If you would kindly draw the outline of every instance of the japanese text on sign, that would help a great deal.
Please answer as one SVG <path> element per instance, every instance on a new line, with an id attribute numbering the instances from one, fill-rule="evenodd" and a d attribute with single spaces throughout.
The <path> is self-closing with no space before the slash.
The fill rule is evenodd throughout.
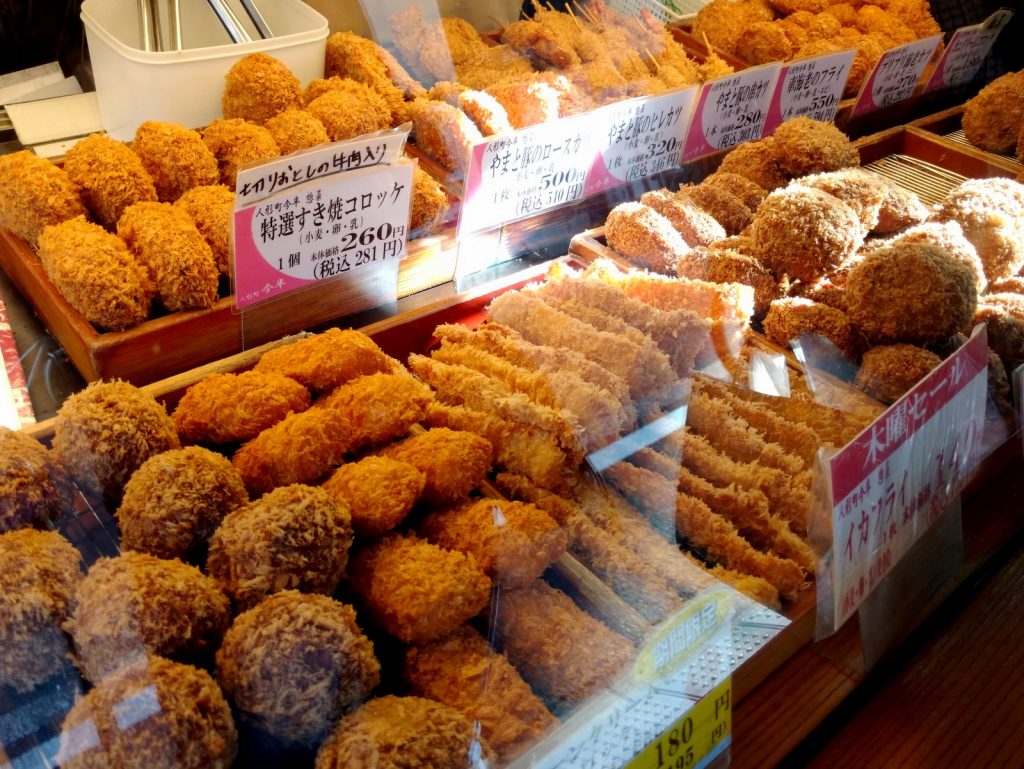
<path id="1" fill-rule="evenodd" d="M 942 39 L 940 34 L 888 50 L 884 53 L 863 85 L 851 115 L 857 116 L 911 98 L 931 57 Z"/>
<path id="2" fill-rule="evenodd" d="M 683 159 L 688 160 L 717 150 L 729 148 L 743 142 L 761 138 L 776 84 L 780 71 L 780 65 L 776 63 L 750 69 L 706 83 L 702 90 L 688 136 Z"/>
<path id="3" fill-rule="evenodd" d="M 772 133 L 779 124 L 794 117 L 805 116 L 818 121 L 830 122 L 835 118 L 852 63 L 855 51 L 849 50 L 795 62 L 783 66 L 765 128 L 765 133 Z"/>
<path id="4" fill-rule="evenodd" d="M 997 37 L 1013 16 L 1013 12 L 1007 9 L 1001 9 L 980 24 L 964 27 L 956 30 L 929 80 L 926 91 L 931 91 L 965 84 L 975 77 Z"/>
<path id="5" fill-rule="evenodd" d="M 965 345 L 922 380 L 828 463 L 832 489 L 832 592 L 836 630 L 857 608 L 861 602 L 930 526 L 934 524 L 947 504 L 958 494 L 976 465 L 984 421 L 987 386 L 987 336 L 982 326 Z"/>

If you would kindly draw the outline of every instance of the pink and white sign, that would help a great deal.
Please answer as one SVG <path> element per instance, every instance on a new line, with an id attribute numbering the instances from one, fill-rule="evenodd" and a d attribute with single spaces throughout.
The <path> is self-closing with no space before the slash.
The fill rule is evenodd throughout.
<path id="1" fill-rule="evenodd" d="M 789 119 L 801 116 L 824 122 L 832 122 L 836 116 L 855 53 L 854 49 L 793 62 L 783 65 L 772 100 L 764 130 L 765 135 L 771 135 L 779 125 Z"/>
<path id="2" fill-rule="evenodd" d="M 850 116 L 856 117 L 910 98 L 913 94 L 929 62 L 942 39 L 940 34 L 887 50 L 882 56 L 863 85 Z"/>
<path id="3" fill-rule="evenodd" d="M 729 148 L 743 142 L 762 138 L 769 109 L 781 68 L 778 62 L 742 71 L 704 84 L 701 91 L 684 150 L 683 162 L 720 150 Z"/>
<path id="4" fill-rule="evenodd" d="M 925 90 L 929 92 L 960 85 L 970 82 L 978 72 L 988 53 L 999 34 L 1012 18 L 1013 12 L 1008 9 L 1001 9 L 993 14 L 980 24 L 964 27 L 956 30 L 930 78 Z"/>

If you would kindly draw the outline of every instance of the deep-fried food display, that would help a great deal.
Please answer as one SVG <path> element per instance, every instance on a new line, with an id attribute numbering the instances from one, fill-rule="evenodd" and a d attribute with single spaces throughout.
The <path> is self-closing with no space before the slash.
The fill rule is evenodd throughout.
<path id="1" fill-rule="evenodd" d="M 684 185 L 679 188 L 677 196 L 687 199 L 711 215 L 721 226 L 727 235 L 737 235 L 748 226 L 753 215 L 752 211 L 740 197 L 715 183 L 709 184 L 702 183 L 698 185 Z M 707 245 L 722 238 L 714 237 L 706 243 L 691 243 L 691 245 Z M 709 232 L 714 231 L 717 236 L 717 230 L 709 227 Z"/>
<path id="2" fill-rule="evenodd" d="M 217 159 L 203 141 L 199 133 L 177 124 L 161 121 L 146 121 L 137 128 L 131 148 L 139 157 L 154 183 L 160 202 L 174 202 L 185 192 L 193 187 L 218 184 L 220 180 Z"/>
<path id="3" fill-rule="evenodd" d="M 681 236 L 688 247 L 706 245 L 726 237 L 726 233 L 722 225 L 684 190 L 674 194 L 667 190 L 655 190 L 644 193 L 639 201 L 664 216 Z"/>
<path id="4" fill-rule="evenodd" d="M 139 158 L 128 146 L 103 134 L 94 134 L 81 140 L 67 151 L 64 161 L 64 169 L 72 183 L 78 187 L 82 200 L 89 210 L 106 229 L 113 230 L 125 208 L 137 202 L 157 201 L 157 194 L 152 179 Z"/>
<path id="5" fill-rule="evenodd" d="M 686 551 L 682 555 L 692 564 L 707 571 L 711 575 L 717 579 L 729 585 L 739 592 L 776 611 L 782 609 L 778 591 L 766 579 L 727 569 L 719 564 L 710 567 Z"/>
<path id="6" fill-rule="evenodd" d="M 41 526 L 55 523 L 72 505 L 74 489 L 64 468 L 59 465 L 46 447 L 23 432 L 0 426 L 0 533 L 34 525 Z"/>
<path id="7" fill-rule="evenodd" d="M 775 17 L 771 6 L 761 0 L 741 0 L 737 2 L 730 0 L 714 0 L 700 9 L 693 22 L 693 34 L 699 38 L 706 37 L 712 45 L 729 52 L 735 52 L 737 41 L 744 30 L 755 23 L 772 21 Z"/>
<path id="8" fill-rule="evenodd" d="M 423 96 L 423 89 L 387 51 L 375 42 L 349 32 L 338 32 L 329 36 L 326 47 L 325 75 L 350 78 L 368 85 L 385 99 L 391 111 L 391 124 L 396 125 L 406 120 L 405 100 Z"/>
<path id="9" fill-rule="evenodd" d="M 330 138 L 324 125 L 315 115 L 308 111 L 293 106 L 268 120 L 265 125 L 275 142 L 281 155 L 286 155 L 329 142 Z"/>
<path id="10" fill-rule="evenodd" d="M 103 681 L 77 701 L 64 720 L 57 759 L 60 766 L 70 769 L 150 769 L 157 766 L 174 766 L 183 769 L 229 769 L 237 753 L 237 734 L 230 708 L 217 684 L 206 671 L 153 656 L 138 665 L 127 667 Z"/>
<path id="11" fill-rule="evenodd" d="M 908 344 L 878 345 L 865 352 L 854 383 L 872 397 L 885 404 L 890 404 L 896 401 L 929 373 L 934 368 L 941 363 L 941 358 L 928 350 Z"/>
<path id="12" fill-rule="evenodd" d="M 743 204 L 754 213 L 768 192 L 746 177 L 720 169 L 704 179 L 701 183 L 700 187 L 713 188 L 728 193 L 740 199 Z"/>
<path id="13" fill-rule="evenodd" d="M 376 623 L 390 634 L 407 643 L 425 643 L 441 637 L 480 612 L 487 605 L 492 583 L 471 555 L 447 550 L 414 536 L 391 533 L 356 553 L 349 571 L 351 585 Z"/>
<path id="14" fill-rule="evenodd" d="M 196 187 L 184 193 L 174 204 L 186 212 L 210 247 L 220 275 L 229 275 L 232 270 L 231 231 L 235 202 L 235 194 L 222 184 Z"/>
<path id="15" fill-rule="evenodd" d="M 1005 73 L 989 83 L 965 103 L 962 124 L 965 136 L 969 142 L 985 150 L 1001 153 L 1013 152 L 1024 117 L 1024 71 Z"/>
<path id="16" fill-rule="evenodd" d="M 227 515 L 211 539 L 207 571 L 242 609 L 250 607 L 267 595 L 286 589 L 331 594 L 344 574 L 353 534 L 348 510 L 322 489 L 297 484 L 277 489 Z"/>
<path id="17" fill-rule="evenodd" d="M 305 109 L 322 123 L 331 141 L 341 141 L 390 127 L 391 123 L 391 112 L 385 99 L 366 85 L 346 78 L 340 80 L 324 93 L 308 103 Z"/>
<path id="18" fill-rule="evenodd" d="M 234 619 L 216 655 L 216 678 L 244 722 L 288 745 L 317 746 L 343 713 L 361 703 L 379 682 L 380 665 L 374 654 L 373 643 L 360 631 L 353 608 L 323 595 L 306 595 L 290 589 L 274 594 Z"/>
<path id="19" fill-rule="evenodd" d="M 772 274 L 755 258 L 730 249 L 701 247 L 690 250 L 676 265 L 676 272 L 680 277 L 703 280 L 714 283 L 739 283 L 751 286 L 754 292 L 754 302 L 753 315 L 761 317 L 768 311 L 769 304 L 782 295 L 782 289 Z"/>
<path id="20" fill-rule="evenodd" d="M 442 186 L 418 165 L 414 169 L 410 219 L 410 229 L 414 232 L 429 232 L 438 227 L 445 218 L 450 208 L 449 198 Z"/>
<path id="21" fill-rule="evenodd" d="M 850 360 L 858 361 L 866 346 L 865 339 L 846 313 L 831 306 L 800 297 L 789 297 L 773 301 L 764 320 L 764 332 L 769 339 L 780 346 L 788 348 L 791 342 L 805 334 L 823 336 L 833 344 Z"/>
<path id="22" fill-rule="evenodd" d="M 98 683 L 120 667 L 144 664 L 148 654 L 191 661 L 213 651 L 230 623 L 230 603 L 215 581 L 194 567 L 177 560 L 164 560 L 143 553 L 126 552 L 115 558 L 103 558 L 94 563 L 76 591 L 76 605 L 68 629 L 74 639 L 78 666 L 89 682 Z"/>
<path id="23" fill-rule="evenodd" d="M 920 199 L 916 194 L 884 176 L 878 176 L 879 180 L 886 188 L 886 192 L 879 210 L 878 222 L 874 229 L 874 233 L 883 234 L 895 233 L 926 221 L 931 214 L 931 210 Z"/>
<path id="24" fill-rule="evenodd" d="M 1021 210 L 1024 205 L 1024 187 L 1011 179 L 970 179 L 949 192 L 936 216 L 939 221 L 957 221 L 965 237 L 973 244 L 984 267 L 986 277 L 990 280 L 1017 274 L 1024 265 L 1024 222 L 1021 218 Z"/>
<path id="25" fill-rule="evenodd" d="M 560 114 L 558 92 L 547 82 L 536 76 L 509 78 L 489 86 L 485 91 L 502 106 L 512 127 L 521 128 L 557 119 Z"/>
<path id="26" fill-rule="evenodd" d="M 53 453 L 58 463 L 67 470 L 79 487 L 87 491 L 117 495 L 134 472 L 149 458 L 164 451 L 180 448 L 178 436 L 173 423 L 162 406 L 151 396 L 124 381 L 92 382 L 83 390 L 70 396 L 59 409 L 54 424 Z"/>
<path id="27" fill-rule="evenodd" d="M 508 77 L 532 75 L 534 71 L 528 58 L 520 54 L 507 45 L 497 46 L 487 46 L 465 62 L 456 65 L 456 75 L 459 83 L 473 89 L 482 90 Z"/>
<path id="28" fill-rule="evenodd" d="M 255 52 L 242 57 L 233 64 L 225 76 L 225 85 L 221 101 L 223 118 L 239 118 L 262 125 L 272 118 L 288 109 L 299 106 L 301 91 L 300 81 L 283 62 L 263 52 Z"/>
<path id="29" fill-rule="evenodd" d="M 841 200 L 854 210 L 866 232 L 874 230 L 878 224 L 879 216 L 883 201 L 886 197 L 886 186 L 879 175 L 858 167 L 851 167 L 835 171 L 803 176 L 798 184 L 823 191 Z"/>
<path id="30" fill-rule="evenodd" d="M 4 640 L 0 647 L 0 685 L 13 687 L 17 692 L 27 692 L 45 681 L 70 661 L 69 646 L 61 627 L 73 611 L 75 590 L 82 577 L 79 552 L 56 532 L 24 529 L 0 534 L 0 624 Z"/>
<path id="31" fill-rule="evenodd" d="M 243 165 L 276 158 L 281 154 L 270 132 L 262 126 L 239 118 L 215 120 L 201 132 L 204 143 L 217 160 L 220 183 L 231 189 L 235 189 L 238 170 Z"/>
<path id="32" fill-rule="evenodd" d="M 327 392 L 357 377 L 380 372 L 391 372 L 398 363 L 389 357 L 365 334 L 351 329 L 342 330 L 333 328 L 324 332 L 269 351 L 262 356 L 254 368 L 260 372 L 276 372 L 294 379 L 315 392 Z"/>
<path id="33" fill-rule="evenodd" d="M 907 229 L 878 245 L 894 245 L 900 243 L 931 243 L 938 246 L 968 267 L 973 275 L 978 294 L 984 292 L 988 283 L 983 265 L 973 244 L 966 239 L 959 224 L 953 220 L 945 222 L 926 222 Z"/>
<path id="34" fill-rule="evenodd" d="M 381 451 L 382 455 L 412 465 L 425 475 L 426 479 L 423 495 L 426 500 L 435 504 L 448 504 L 461 500 L 483 481 L 493 462 L 493 448 L 489 441 L 471 433 L 441 428 L 433 428 L 392 445 Z"/>
<path id="35" fill-rule="evenodd" d="M 764 21 L 755 23 L 741 31 L 734 48 L 736 55 L 753 65 L 759 65 L 774 61 L 784 61 L 792 58 L 797 48 L 796 42 L 779 22 L 771 21 Z"/>
<path id="36" fill-rule="evenodd" d="M 674 272 L 675 264 L 689 249 L 687 243 L 663 214 L 641 202 L 628 202 L 620 204 L 611 210 L 605 221 L 605 234 L 609 247 L 642 267 L 670 273 Z"/>
<path id="37" fill-rule="evenodd" d="M 580 58 L 570 43 L 559 39 L 552 30 L 533 19 L 524 19 L 508 25 L 502 29 L 501 40 L 523 54 L 531 56 L 541 68 L 549 66 L 559 69 L 564 69 L 581 64 Z"/>
<path id="38" fill-rule="evenodd" d="M 407 374 L 376 373 L 358 377 L 332 391 L 317 402 L 317 406 L 331 408 L 344 416 L 349 433 L 348 438 L 349 450 L 357 450 L 371 445 L 383 443 L 404 436 L 413 425 L 424 418 L 428 406 L 435 398 L 427 386 Z"/>
<path id="39" fill-rule="evenodd" d="M 47 226 L 85 215 L 86 210 L 79 196 L 78 190 L 65 171 L 28 150 L 0 156 L 0 224 L 34 247 L 40 232 Z"/>
<path id="40" fill-rule="evenodd" d="M 1002 360 L 1008 372 L 1024 361 L 1024 321 L 1017 317 L 1002 306 L 985 302 L 986 297 L 982 297 L 970 322 L 970 327 L 979 323 L 986 323 L 989 346 Z"/>
<path id="41" fill-rule="evenodd" d="M 745 142 L 732 148 L 723 159 L 717 172 L 740 175 L 764 190 L 769 192 L 785 185 L 788 180 L 780 165 L 774 137 L 767 137 L 758 141 Z"/>
<path id="42" fill-rule="evenodd" d="M 426 479 L 423 473 L 407 463 L 380 456 L 368 456 L 358 462 L 342 465 L 321 487 L 350 510 L 353 530 L 358 537 L 378 536 L 396 527 L 410 511 L 422 493 Z"/>
<path id="43" fill-rule="evenodd" d="M 126 485 L 122 502 L 116 513 L 121 539 L 122 548 L 163 558 L 185 558 L 205 545 L 226 514 L 248 501 L 248 496 L 240 476 L 227 458 L 199 446 L 159 453 L 147 460 L 132 476 Z"/>
<path id="44" fill-rule="evenodd" d="M 481 141 L 483 137 L 476 125 L 460 110 L 446 103 L 421 99 L 410 103 L 409 112 L 413 123 L 412 134 L 416 142 L 416 146 L 450 171 L 465 174 L 470 146 Z"/>
<path id="45" fill-rule="evenodd" d="M 478 128 L 482 136 L 487 137 L 514 129 L 508 113 L 501 103 L 490 94 L 484 91 L 469 89 L 463 89 L 458 95 L 455 106 L 462 110 Z"/>

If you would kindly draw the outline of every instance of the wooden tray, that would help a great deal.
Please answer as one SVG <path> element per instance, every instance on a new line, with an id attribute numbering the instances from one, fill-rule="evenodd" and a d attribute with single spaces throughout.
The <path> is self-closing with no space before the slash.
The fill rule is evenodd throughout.
<path id="1" fill-rule="evenodd" d="M 988 152 L 973 145 L 967 140 L 963 132 L 962 123 L 964 105 L 958 105 L 951 108 L 920 118 L 909 123 L 908 126 L 935 136 L 942 143 L 969 152 L 982 152 L 995 165 L 1004 167 L 1014 175 L 1024 174 L 1024 165 L 1012 155 Z"/>

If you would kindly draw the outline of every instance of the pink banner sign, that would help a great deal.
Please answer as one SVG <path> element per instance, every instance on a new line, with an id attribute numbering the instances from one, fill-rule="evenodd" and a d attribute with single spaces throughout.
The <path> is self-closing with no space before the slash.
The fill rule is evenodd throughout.
<path id="1" fill-rule="evenodd" d="M 856 50 L 849 50 L 793 62 L 783 65 L 773 97 L 764 129 L 765 136 L 772 134 L 779 125 L 789 119 L 801 116 L 824 122 L 832 122 L 836 115 Z"/>
<path id="2" fill-rule="evenodd" d="M 936 35 L 885 51 L 862 87 L 850 116 L 856 117 L 907 99 L 912 96 L 929 62 L 942 39 L 942 35 Z"/>
<path id="3" fill-rule="evenodd" d="M 1001 9 L 993 14 L 980 24 L 964 27 L 956 30 L 930 78 L 925 91 L 930 92 L 968 83 L 976 76 L 993 44 L 1000 33 L 1013 17 L 1013 12 L 1008 9 Z"/>

